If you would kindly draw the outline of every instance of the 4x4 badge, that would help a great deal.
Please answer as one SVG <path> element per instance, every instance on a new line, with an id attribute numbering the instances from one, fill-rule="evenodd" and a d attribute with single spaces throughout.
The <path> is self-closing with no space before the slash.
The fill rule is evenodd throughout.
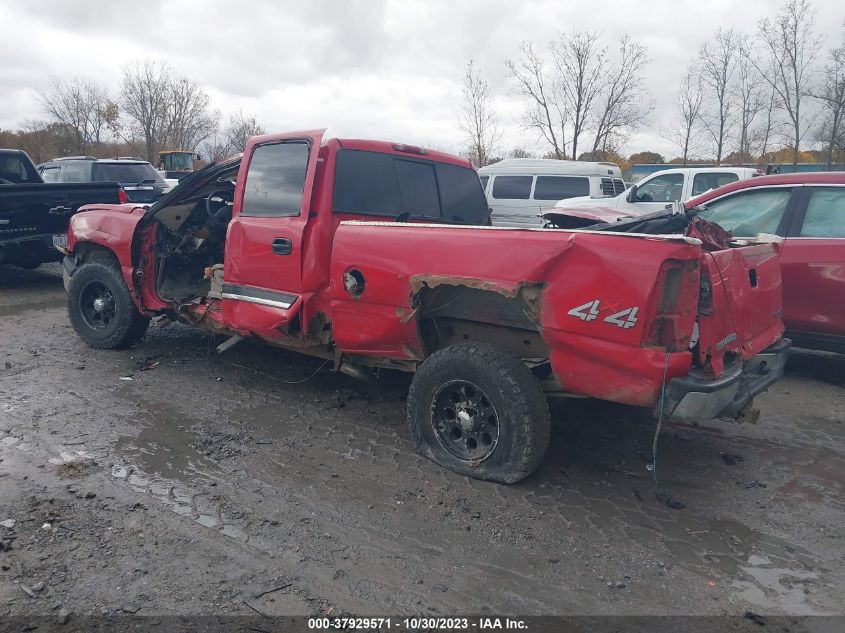
<path id="1" fill-rule="evenodd" d="M 594 300 L 569 310 L 567 314 L 588 322 L 594 321 L 598 317 L 600 301 L 598 300 Z"/>
<path id="2" fill-rule="evenodd" d="M 638 307 L 633 307 L 610 315 L 604 319 L 605 322 L 610 323 L 624 329 L 628 329 L 634 327 L 637 322 Z"/>
<path id="3" fill-rule="evenodd" d="M 604 318 L 603 321 L 619 327 L 623 329 L 628 329 L 634 327 L 637 323 L 638 307 L 632 307 L 612 314 Z M 567 312 L 568 315 L 573 316 L 587 322 L 591 322 L 597 319 L 599 315 L 600 300 L 594 300 L 573 308 Z"/>

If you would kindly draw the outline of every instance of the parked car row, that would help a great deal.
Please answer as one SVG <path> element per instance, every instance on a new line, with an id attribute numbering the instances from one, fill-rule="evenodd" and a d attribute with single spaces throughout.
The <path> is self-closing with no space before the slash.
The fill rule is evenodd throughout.
<path id="1" fill-rule="evenodd" d="M 674 168 L 660 171 L 629 187 L 623 180 L 620 168 L 613 163 L 542 159 L 507 159 L 479 169 L 479 175 L 490 205 L 492 224 L 497 226 L 540 227 L 544 225 L 543 214 L 552 207 L 564 207 L 571 211 L 581 207 L 588 212 L 598 206 L 608 210 L 619 210 L 625 213 L 656 211 L 675 201 L 684 201 L 729 183 L 762 175 L 761 169 L 740 167 Z"/>
<path id="2" fill-rule="evenodd" d="M 123 193 L 122 201 L 136 203 L 153 203 L 164 195 L 171 187 L 149 162 L 134 158 L 99 159 L 91 156 L 72 156 L 51 160 L 36 167 L 45 182 L 70 183 L 118 182 Z"/>

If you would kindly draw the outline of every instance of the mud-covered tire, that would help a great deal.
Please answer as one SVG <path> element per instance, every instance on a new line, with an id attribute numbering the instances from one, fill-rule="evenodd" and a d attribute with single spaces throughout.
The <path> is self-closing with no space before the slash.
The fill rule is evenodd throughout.
<path id="1" fill-rule="evenodd" d="M 471 477 L 503 483 L 514 483 L 528 476 L 538 468 L 544 457 L 550 440 L 550 416 L 547 402 L 538 381 L 520 359 L 491 345 L 481 344 L 458 344 L 436 351 L 420 365 L 411 384 L 408 400 L 408 421 L 417 452 L 446 468 Z M 486 421 L 493 417 L 497 417 L 495 442 L 490 443 L 487 454 L 470 458 L 459 456 L 461 430 L 468 443 L 472 434 L 489 439 L 488 435 L 478 435 L 476 418 Z M 456 422 L 448 421 L 453 412 L 441 413 L 442 408 L 448 410 L 449 389 L 454 390 L 450 398 L 466 411 L 463 423 L 456 415 Z M 465 407 L 458 394 L 468 390 L 476 392 L 476 404 Z M 472 448 L 482 445 L 480 438 Z"/>
<path id="2" fill-rule="evenodd" d="M 69 318 L 74 329 L 83 341 L 93 348 L 104 349 L 120 349 L 129 347 L 139 341 L 144 335 L 149 324 L 149 319 L 141 314 L 132 300 L 125 281 L 117 265 L 107 262 L 94 261 L 85 263 L 71 276 L 68 286 L 67 303 Z M 98 299 L 102 300 L 100 306 L 106 308 L 97 311 L 94 306 Z"/>

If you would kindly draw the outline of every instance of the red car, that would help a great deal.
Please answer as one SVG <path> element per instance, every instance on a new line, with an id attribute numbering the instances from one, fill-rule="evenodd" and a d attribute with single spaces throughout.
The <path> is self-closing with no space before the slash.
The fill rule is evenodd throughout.
<path id="1" fill-rule="evenodd" d="M 546 394 L 592 397 L 655 409 L 656 414 L 679 420 L 737 417 L 753 396 L 781 378 L 790 345 L 782 339 L 780 270 L 772 243 L 709 246 L 696 237 L 620 235 L 596 232 L 502 229 L 488 226 L 489 209 L 477 174 L 468 160 L 403 144 L 347 139 L 324 139 L 320 130 L 252 138 L 241 158 L 214 165 L 185 177 L 179 186 L 150 208 L 112 205 L 90 208 L 71 219 L 65 266 L 70 321 L 82 339 L 97 349 L 126 347 L 141 339 L 153 315 L 229 336 L 220 352 L 246 337 L 322 358 L 335 369 L 358 375 L 379 367 L 414 372 L 408 400 L 408 422 L 417 451 L 462 474 L 503 482 L 515 482 L 536 470 L 549 444 L 550 422 Z"/>
<path id="2" fill-rule="evenodd" d="M 845 172 L 808 174 L 789 174 L 760 177 L 729 184 L 696 197 L 686 203 L 686 208 L 705 207 L 698 216 L 717 223 L 737 237 L 749 237 L 764 232 L 784 237 L 780 255 L 783 283 L 784 322 L 787 336 L 793 340 L 795 346 L 845 353 Z"/>

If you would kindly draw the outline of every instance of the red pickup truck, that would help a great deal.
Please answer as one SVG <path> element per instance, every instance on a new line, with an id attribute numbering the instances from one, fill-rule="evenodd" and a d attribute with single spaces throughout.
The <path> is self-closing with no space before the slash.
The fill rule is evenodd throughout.
<path id="1" fill-rule="evenodd" d="M 770 244 L 708 249 L 695 237 L 490 227 L 488 209 L 476 170 L 464 159 L 407 145 L 323 137 L 321 130 L 251 138 L 243 157 L 210 166 L 185 178 L 178 187 L 150 208 L 98 204 L 73 217 L 64 265 L 70 320 L 82 340 L 97 348 L 122 348 L 138 342 L 154 315 L 230 336 L 221 348 L 247 337 L 327 359 L 336 370 L 359 373 L 381 367 L 414 372 L 408 403 L 408 421 L 417 450 L 440 464 L 470 476 L 508 483 L 522 479 L 538 467 L 549 443 L 550 423 L 546 395 L 587 396 L 649 408 L 669 419 L 691 420 L 738 415 L 754 396 L 781 377 L 789 346 L 781 337 L 781 281 L 775 248 Z"/>

